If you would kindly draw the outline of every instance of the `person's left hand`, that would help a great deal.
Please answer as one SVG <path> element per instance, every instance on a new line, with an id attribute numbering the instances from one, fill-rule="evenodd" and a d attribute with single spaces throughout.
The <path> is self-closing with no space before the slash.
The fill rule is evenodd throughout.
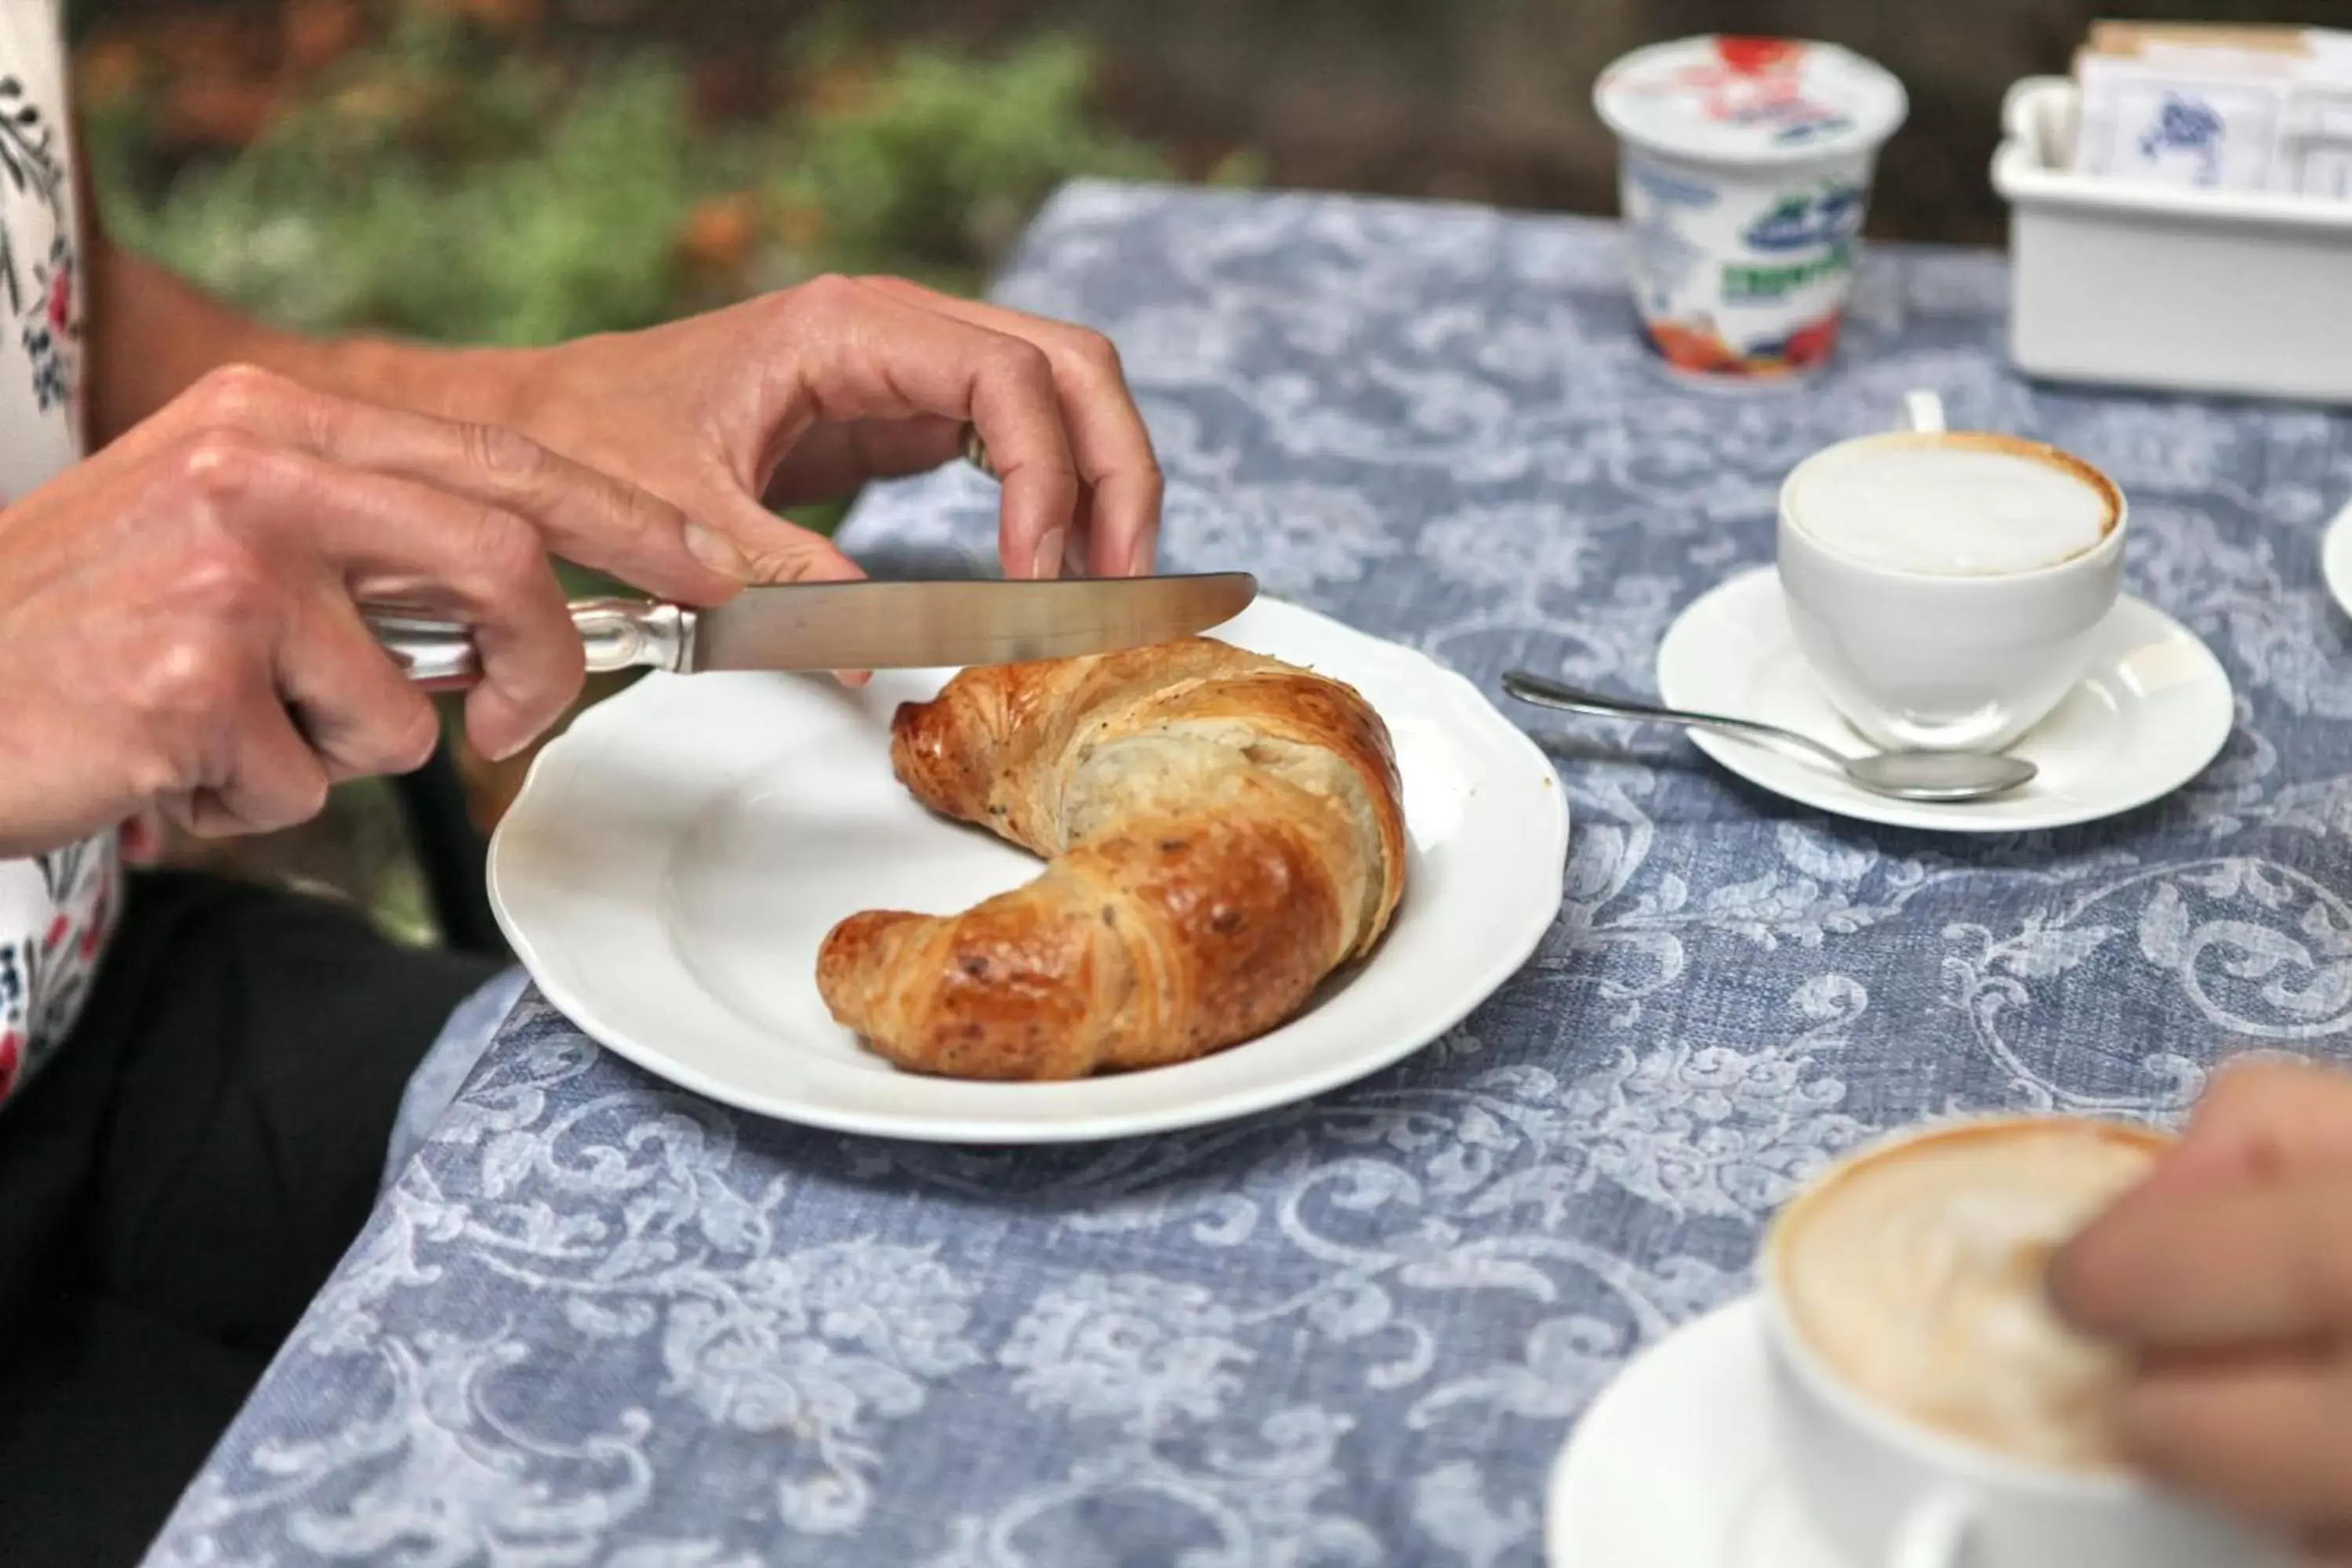
<path id="1" fill-rule="evenodd" d="M 1034 578 L 1073 571 L 1111 577 L 1151 571 L 1163 487 L 1150 439 L 1110 342 L 1093 331 L 945 296 L 898 279 L 825 278 L 704 315 L 640 331 L 590 338 L 525 354 L 499 417 L 552 449 L 659 495 L 740 549 L 751 582 L 854 578 L 858 570 L 826 540 L 786 522 L 768 509 L 846 494 L 866 479 L 922 471 L 957 457 L 965 423 L 975 425 L 1002 482 L 1000 549 L 1008 574 Z"/>
<path id="2" fill-rule="evenodd" d="M 2222 1071 L 2201 1101 L 2183 1138 L 2148 1180 L 2113 1206 L 2053 1259 L 2050 1288 L 2062 1315 L 2083 1330 L 2132 1352 L 2138 1363 L 2116 1416 L 2126 1454 L 2147 1473 L 2305 1542 L 2315 1562 L 2352 1563 L 2352 1074 L 2267 1062 Z"/>

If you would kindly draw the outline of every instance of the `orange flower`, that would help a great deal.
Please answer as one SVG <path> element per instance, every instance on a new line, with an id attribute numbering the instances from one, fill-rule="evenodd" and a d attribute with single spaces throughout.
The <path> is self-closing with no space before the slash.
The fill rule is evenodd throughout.
<path id="1" fill-rule="evenodd" d="M 756 237 L 756 221 L 751 196 L 738 193 L 706 198 L 696 205 L 683 224 L 678 242 L 682 253 L 692 265 L 715 272 L 730 273 L 739 271 L 748 263 Z"/>

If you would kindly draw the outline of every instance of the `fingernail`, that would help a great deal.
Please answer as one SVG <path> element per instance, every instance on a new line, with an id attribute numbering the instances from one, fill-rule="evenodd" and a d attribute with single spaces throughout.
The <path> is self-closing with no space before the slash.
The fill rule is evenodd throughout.
<path id="1" fill-rule="evenodd" d="M 1032 559 L 1031 574 L 1032 579 L 1044 580 L 1058 577 L 1062 566 L 1066 538 L 1064 531 L 1055 530 L 1046 533 L 1040 541 Z"/>
<path id="2" fill-rule="evenodd" d="M 1155 537 L 1147 533 L 1139 537 L 1131 548 L 1127 572 L 1128 576 L 1150 575 L 1155 568 Z"/>
<path id="3" fill-rule="evenodd" d="M 684 542 L 690 554 L 711 570 L 736 582 L 748 582 L 752 569 L 748 559 L 728 536 L 689 520 L 684 527 Z"/>

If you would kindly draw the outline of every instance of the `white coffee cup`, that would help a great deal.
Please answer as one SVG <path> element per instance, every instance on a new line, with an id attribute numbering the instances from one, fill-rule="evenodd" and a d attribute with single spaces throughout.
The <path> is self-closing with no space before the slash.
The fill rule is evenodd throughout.
<path id="1" fill-rule="evenodd" d="M 1803 1333 L 1784 1267 L 1789 1217 L 1862 1163 L 1944 1138 L 1999 1134 L 2010 1127 L 2042 1129 L 2069 1119 L 2019 1118 L 1954 1123 L 1903 1133 L 1855 1152 L 1820 1177 L 1773 1223 L 1760 1266 L 1776 1439 L 1781 1468 L 1819 1534 L 1853 1568 L 2290 1568 L 2289 1552 L 2196 1502 L 2160 1489 L 2125 1469 L 2072 1468 L 2035 1462 L 1948 1434 L 1861 1392 Z"/>
<path id="2" fill-rule="evenodd" d="M 1869 740 L 1881 746 L 1999 751 L 2046 717 L 2081 679 L 2095 651 L 2096 632 L 2120 597 L 2128 511 L 2119 489 L 2089 463 L 2042 444 L 1999 434 L 1944 431 L 1934 399 L 1913 395 L 1908 430 L 1851 439 L 1812 455 L 1789 474 L 1780 492 L 1776 564 L 1795 641 L 1834 706 Z"/>

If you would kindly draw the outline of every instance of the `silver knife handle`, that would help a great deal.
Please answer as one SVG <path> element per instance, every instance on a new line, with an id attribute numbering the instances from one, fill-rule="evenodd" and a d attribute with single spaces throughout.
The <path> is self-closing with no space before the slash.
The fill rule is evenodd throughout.
<path id="1" fill-rule="evenodd" d="M 614 598 L 573 600 L 567 608 L 582 638 L 590 673 L 604 673 L 643 667 L 676 673 L 691 668 L 696 614 L 672 604 Z M 414 683 L 436 689 L 459 689 L 474 684 L 480 677 L 479 659 L 469 629 L 461 623 L 395 607 L 362 606 L 362 616 L 372 632 Z"/>
<path id="2" fill-rule="evenodd" d="M 583 638 L 589 672 L 604 673 L 642 667 L 677 674 L 691 669 L 696 613 L 669 603 L 606 598 L 572 602 L 571 616 Z"/>

